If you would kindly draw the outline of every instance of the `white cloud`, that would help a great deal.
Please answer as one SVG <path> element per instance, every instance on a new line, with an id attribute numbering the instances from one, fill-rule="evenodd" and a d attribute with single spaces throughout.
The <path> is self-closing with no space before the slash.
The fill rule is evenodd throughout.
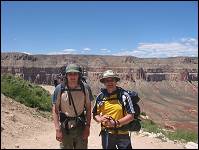
<path id="1" fill-rule="evenodd" d="M 189 44 L 194 45 L 196 45 L 194 46 L 198 45 L 198 39 L 190 38 L 182 38 L 181 41 L 182 42 L 189 45 Z"/>
<path id="2" fill-rule="evenodd" d="M 78 53 L 76 49 L 66 49 L 62 50 L 55 50 L 52 52 L 48 53 L 48 55 L 55 55 L 68 54 L 77 54 Z"/>
<path id="3" fill-rule="evenodd" d="M 22 53 L 30 55 L 33 55 L 31 53 L 27 52 L 22 52 Z"/>
<path id="4" fill-rule="evenodd" d="M 107 49 L 105 48 L 99 50 L 103 51 L 107 51 Z"/>
<path id="5" fill-rule="evenodd" d="M 77 51 L 74 49 L 65 49 L 61 51 L 68 53 L 73 53 Z"/>
<path id="6" fill-rule="evenodd" d="M 163 43 L 139 43 L 138 47 L 135 49 L 131 51 L 125 51 L 114 54 L 115 55 L 122 56 L 126 55 L 129 56 L 129 55 L 143 58 L 158 57 L 167 57 L 186 56 L 193 56 L 197 57 L 198 55 L 198 39 L 190 38 L 184 38 L 179 41 L 175 42 Z"/>
<path id="7" fill-rule="evenodd" d="M 85 48 L 82 50 L 86 51 L 90 51 L 92 49 L 88 48 Z"/>
<path id="8" fill-rule="evenodd" d="M 111 50 L 104 48 L 103 48 L 99 50 L 103 53 L 110 53 L 111 51 Z"/>
<path id="9" fill-rule="evenodd" d="M 136 49 L 143 50 L 158 51 L 167 51 L 180 50 L 185 49 L 185 45 L 183 45 L 180 43 L 172 42 L 174 43 L 145 43 L 139 44 L 138 48 Z"/>
<path id="10" fill-rule="evenodd" d="M 46 55 L 60 55 L 67 54 L 69 53 L 61 52 L 50 52 Z"/>

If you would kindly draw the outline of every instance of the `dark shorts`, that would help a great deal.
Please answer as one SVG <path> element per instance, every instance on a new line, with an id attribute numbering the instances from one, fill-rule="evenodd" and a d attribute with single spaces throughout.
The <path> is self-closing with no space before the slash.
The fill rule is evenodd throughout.
<path id="1" fill-rule="evenodd" d="M 62 128 L 63 136 L 63 141 L 60 145 L 60 148 L 63 149 L 87 149 L 88 140 L 83 140 L 82 136 L 83 130 L 85 128 L 81 127 L 77 127 L 79 128 L 70 129 L 67 133 L 66 129 Z"/>
<path id="2" fill-rule="evenodd" d="M 129 134 L 111 134 L 107 132 L 103 131 L 102 132 L 101 134 L 102 138 L 102 145 L 103 149 L 117 149 L 115 148 L 120 149 L 132 149 L 131 140 Z"/>

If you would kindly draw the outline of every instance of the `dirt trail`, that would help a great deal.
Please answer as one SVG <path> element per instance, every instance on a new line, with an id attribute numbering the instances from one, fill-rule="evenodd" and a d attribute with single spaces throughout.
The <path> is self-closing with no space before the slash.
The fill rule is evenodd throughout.
<path id="1" fill-rule="evenodd" d="M 59 142 L 55 138 L 55 133 L 53 121 L 40 116 L 35 109 L 29 108 L 10 99 L 1 94 L 1 149 L 6 148 L 6 149 L 10 148 L 29 149 L 59 149 Z M 185 144 L 175 143 L 172 141 L 161 142 L 163 140 L 152 137 L 147 136 L 143 136 L 140 134 L 133 133 L 131 136 L 133 148 L 138 149 L 183 149 Z M 88 149 L 101 149 L 101 138 L 99 135 L 100 128 L 100 124 L 98 124 L 92 119 L 91 126 L 90 135 L 88 141 Z M 55 87 L 51 86 L 41 86 L 43 87 L 52 93 Z"/>

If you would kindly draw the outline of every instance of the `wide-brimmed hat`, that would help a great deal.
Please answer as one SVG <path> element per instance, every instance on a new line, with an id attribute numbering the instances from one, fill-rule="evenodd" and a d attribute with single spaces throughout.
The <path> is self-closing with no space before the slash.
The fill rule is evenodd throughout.
<path id="1" fill-rule="evenodd" d="M 101 79 L 100 80 L 101 83 L 104 83 L 104 79 L 109 78 L 115 78 L 117 83 L 120 79 L 116 73 L 111 70 L 108 70 L 104 72 Z"/>
<path id="2" fill-rule="evenodd" d="M 67 73 L 71 72 L 75 72 L 80 73 L 80 67 L 78 65 L 74 64 L 69 64 L 66 68 L 65 72 Z"/>

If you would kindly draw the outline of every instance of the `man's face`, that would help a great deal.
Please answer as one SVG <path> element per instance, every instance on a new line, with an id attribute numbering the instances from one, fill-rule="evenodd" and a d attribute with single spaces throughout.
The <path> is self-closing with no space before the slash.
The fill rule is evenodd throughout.
<path id="1" fill-rule="evenodd" d="M 77 83 L 78 82 L 79 74 L 80 73 L 74 72 L 70 72 L 68 73 L 67 74 L 67 78 L 69 83 L 72 82 L 73 83 Z"/>
<path id="2" fill-rule="evenodd" d="M 113 78 L 109 77 L 109 78 L 104 79 L 104 85 L 105 85 L 107 89 L 111 89 L 116 87 L 117 82 L 116 82 L 115 78 Z"/>

